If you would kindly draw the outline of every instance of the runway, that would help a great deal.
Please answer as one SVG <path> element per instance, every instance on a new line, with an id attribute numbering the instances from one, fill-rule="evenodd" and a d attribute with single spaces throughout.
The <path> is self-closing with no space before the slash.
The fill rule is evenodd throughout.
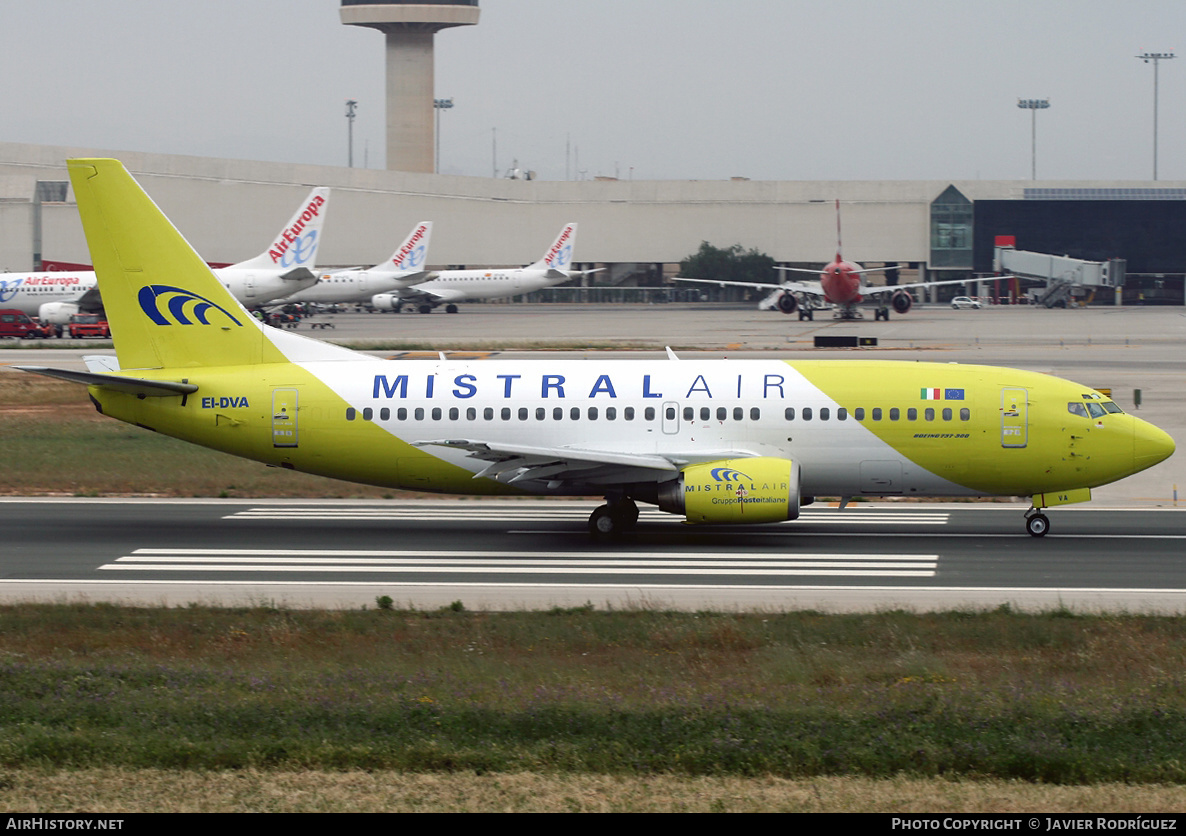
<path id="1" fill-rule="evenodd" d="M 670 516 L 644 509 L 639 531 L 613 544 L 592 544 L 584 531 L 591 504 L 567 501 L 280 502 L 265 500 L 0 500 L 0 600 L 103 600 L 182 605 L 191 602 L 346 607 L 373 606 L 376 595 L 390 595 L 398 604 L 430 609 L 460 600 L 470 608 L 643 605 L 682 608 L 847 610 L 1016 606 L 1171 612 L 1186 611 L 1186 570 L 1183 565 L 1186 518 L 1175 510 L 1179 485 L 1186 489 L 1186 459 L 1181 453 L 1158 467 L 1096 490 L 1091 504 L 1051 510 L 1052 534 L 1038 541 L 1022 533 L 1023 504 L 856 504 L 842 511 L 809 506 L 799 521 L 769 528 L 693 528 Z M 504 357 L 548 357 L 534 343 L 558 344 L 589 360 L 622 355 L 604 349 L 606 344 L 686 345 L 715 349 L 711 356 L 853 357 L 853 352 L 811 350 L 814 333 L 876 334 L 881 347 L 860 357 L 989 363 L 1046 371 L 1114 391 L 1117 401 L 1186 444 L 1186 397 L 1180 351 L 1186 319 L 1174 308 L 1102 308 L 1067 312 L 1002 308 L 972 312 L 928 305 L 889 323 L 806 323 L 746 306 L 483 305 L 456 316 L 338 315 L 317 335 L 370 342 L 397 336 L 453 350 L 465 345 Z M 81 369 L 82 348 L 54 345 L 0 349 L 0 364 L 30 363 Z M 436 356 L 435 351 L 374 350 L 379 356 Z"/>
<path id="2" fill-rule="evenodd" d="M 190 603 L 346 607 L 374 606 L 376 596 L 389 595 L 398 605 L 429 609 L 460 601 L 471 610 L 571 606 L 848 611 L 898 607 L 915 610 L 996 607 L 1178 613 L 1186 611 L 1186 517 L 1174 510 L 1077 508 L 1051 510 L 1052 534 L 1037 540 L 1022 532 L 1023 504 L 856 504 L 845 509 L 810 506 L 796 522 L 764 527 L 691 527 L 654 509 L 644 509 L 636 532 L 610 543 L 593 542 L 584 529 L 593 503 L 569 501 L 338 501 L 91 499 L 7 499 L 0 500 L 0 527 L 7 535 L 0 561 L 0 600 L 103 601 L 179 606 Z"/>

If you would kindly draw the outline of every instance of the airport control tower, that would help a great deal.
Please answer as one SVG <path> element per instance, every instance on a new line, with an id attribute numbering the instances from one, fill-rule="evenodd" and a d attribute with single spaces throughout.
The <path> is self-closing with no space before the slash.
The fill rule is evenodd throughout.
<path id="1" fill-rule="evenodd" d="M 429 2 L 342 0 L 340 12 L 342 24 L 379 28 L 386 36 L 387 92 L 386 106 L 387 128 L 387 169 L 393 170 L 430 173 L 434 171 L 434 35 L 443 28 L 477 24 L 479 19 L 478 0 L 437 0 Z"/>

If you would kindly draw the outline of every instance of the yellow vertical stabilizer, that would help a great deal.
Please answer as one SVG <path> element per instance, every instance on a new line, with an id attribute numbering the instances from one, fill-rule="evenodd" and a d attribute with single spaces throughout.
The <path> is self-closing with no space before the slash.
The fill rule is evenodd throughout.
<path id="1" fill-rule="evenodd" d="M 77 159 L 68 161 L 69 172 L 121 369 L 176 368 L 282 362 L 287 358 L 263 335 L 262 326 L 247 313 L 117 159 Z"/>

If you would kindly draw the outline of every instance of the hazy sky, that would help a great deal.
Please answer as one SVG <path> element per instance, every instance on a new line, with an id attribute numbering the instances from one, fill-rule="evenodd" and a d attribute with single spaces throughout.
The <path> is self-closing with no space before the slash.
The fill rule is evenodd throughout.
<path id="1" fill-rule="evenodd" d="M 442 114 L 442 171 L 485 177 L 518 163 L 547 179 L 602 175 L 641 179 L 1029 179 L 1031 162 L 1031 114 L 1016 107 L 1018 98 L 1050 98 L 1051 109 L 1037 113 L 1039 179 L 1147 179 L 1152 176 L 1153 68 L 1133 56 L 1175 50 L 1186 25 L 1185 0 L 482 0 L 482 23 L 437 35 L 437 96 L 454 98 L 457 107 Z M 345 99 L 357 99 L 355 164 L 384 167 L 383 38 L 377 31 L 340 25 L 337 0 L 0 0 L 4 51 L 0 140 L 331 165 L 346 163 Z M 1159 179 L 1186 179 L 1186 59 L 1161 62 Z"/>

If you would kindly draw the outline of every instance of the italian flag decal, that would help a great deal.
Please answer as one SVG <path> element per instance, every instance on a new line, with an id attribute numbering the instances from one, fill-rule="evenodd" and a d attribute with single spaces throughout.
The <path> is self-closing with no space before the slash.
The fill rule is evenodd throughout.
<path id="1" fill-rule="evenodd" d="M 964 389 L 925 388 L 921 390 L 921 400 L 964 400 Z"/>

